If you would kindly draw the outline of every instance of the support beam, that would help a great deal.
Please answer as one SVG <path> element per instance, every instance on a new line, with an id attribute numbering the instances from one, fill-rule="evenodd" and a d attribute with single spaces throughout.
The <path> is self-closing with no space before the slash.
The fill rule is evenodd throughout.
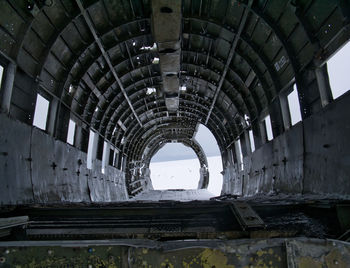
<path id="1" fill-rule="evenodd" d="M 318 86 L 320 95 L 321 103 L 322 107 L 324 107 L 331 102 L 333 98 L 332 95 L 329 80 L 327 66 L 326 64 L 321 67 L 316 67 L 315 69 L 315 73 Z"/>
<path id="2" fill-rule="evenodd" d="M 58 110 L 59 105 L 59 101 L 57 98 L 53 98 L 50 103 L 49 113 L 47 126 L 47 130 L 50 135 L 54 136 L 55 134 L 56 118 Z"/>
<path id="3" fill-rule="evenodd" d="M 8 114 L 10 110 L 11 101 L 13 89 L 14 80 L 16 72 L 16 66 L 14 63 L 10 62 L 9 63 L 4 70 L 5 70 L 5 72 L 2 79 L 3 81 L 1 89 L 1 109 L 4 113 Z"/>
<path id="4" fill-rule="evenodd" d="M 280 134 L 284 132 L 284 122 L 283 118 L 281 105 L 280 100 L 280 98 L 275 98 L 270 104 L 269 108 L 269 112 L 271 120 L 271 125 L 274 138 L 275 137 L 279 136 Z"/>
<path id="5" fill-rule="evenodd" d="M 180 41 L 182 13 L 181 15 L 182 0 L 152 0 L 152 26 L 155 40 L 157 44 L 159 53 L 159 62 L 162 75 L 164 96 L 167 109 L 170 112 L 176 112 L 179 107 L 180 66 L 181 50 L 181 43 Z"/>
<path id="6" fill-rule="evenodd" d="M 288 101 L 287 96 L 286 94 L 283 94 L 279 96 L 280 106 L 281 104 L 281 110 L 283 121 L 284 130 L 288 130 L 291 126 L 291 118 L 290 114 Z"/>
<path id="7" fill-rule="evenodd" d="M 87 12 L 83 6 L 81 2 L 81 0 L 76 0 L 76 2 L 94 38 L 100 50 L 110 69 L 122 92 L 132 111 L 140 126 L 142 127 L 142 124 L 130 100 L 121 81 L 116 72 L 111 62 L 111 60 L 108 54 L 105 50 L 99 37 L 98 37 L 92 21 Z"/>
<path id="8" fill-rule="evenodd" d="M 253 0 L 249 0 L 248 6 L 244 11 L 238 30 L 236 35 L 232 43 L 228 57 L 222 74 L 220 79 L 209 111 L 205 122 L 206 126 L 208 122 L 215 105 L 217 98 L 219 94 L 224 81 L 231 62 L 233 58 L 240 36 L 245 26 L 249 12 L 253 2 Z"/>
<path id="9" fill-rule="evenodd" d="M 240 136 L 241 144 L 241 148 L 243 156 L 243 157 L 250 156 L 252 151 L 248 132 L 247 130 L 244 130 L 242 134 Z"/>

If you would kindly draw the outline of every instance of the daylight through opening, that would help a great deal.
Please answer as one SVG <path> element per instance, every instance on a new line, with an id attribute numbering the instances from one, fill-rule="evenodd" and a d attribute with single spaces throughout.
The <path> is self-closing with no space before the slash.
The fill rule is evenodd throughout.
<path id="1" fill-rule="evenodd" d="M 197 189 L 199 178 L 199 174 L 200 164 L 194 151 L 190 148 L 180 143 L 169 143 L 160 149 L 152 159 L 150 165 L 152 185 L 155 190 L 176 189 Z"/>
<path id="2" fill-rule="evenodd" d="M 333 98 L 336 99 L 342 95 L 346 92 L 350 90 L 350 77 L 348 73 L 349 69 L 350 47 L 350 41 L 345 46 L 340 49 L 331 59 L 329 59 L 327 63 L 328 67 L 329 80 L 332 92 Z"/>

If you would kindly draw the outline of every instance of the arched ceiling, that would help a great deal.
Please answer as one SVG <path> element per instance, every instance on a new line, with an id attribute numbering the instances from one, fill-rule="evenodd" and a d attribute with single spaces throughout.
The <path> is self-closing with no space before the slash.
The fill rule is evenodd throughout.
<path id="1" fill-rule="evenodd" d="M 178 48 L 179 71 L 175 78 L 182 89 L 177 91 L 178 105 L 172 111 L 166 103 L 167 95 L 162 62 L 158 62 L 161 44 L 154 34 L 159 24 L 156 19 L 155 10 L 162 2 L 156 0 L 77 0 L 17 1 L 3 0 L 1 4 L 6 24 L 1 31 L 6 33 L 2 47 L 26 74 L 36 81 L 38 91 L 59 102 L 61 108 L 56 115 L 56 132 L 63 131 L 60 127 L 67 127 L 69 116 L 85 129 L 92 128 L 127 156 L 129 161 L 140 161 L 148 145 L 170 140 L 191 140 L 199 123 L 205 124 L 214 135 L 222 153 L 242 132 L 247 126 L 245 118 L 249 118 L 250 122 L 257 120 L 280 91 L 302 71 L 343 26 L 339 20 L 332 24 L 327 24 L 333 17 L 342 16 L 344 11 L 342 1 L 284 0 L 185 0 L 175 2 L 180 3 Z"/>

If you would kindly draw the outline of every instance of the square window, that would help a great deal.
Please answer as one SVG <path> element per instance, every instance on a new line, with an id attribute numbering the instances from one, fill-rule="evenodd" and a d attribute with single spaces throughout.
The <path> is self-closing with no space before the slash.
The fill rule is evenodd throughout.
<path id="1" fill-rule="evenodd" d="M 46 130 L 47 117 L 48 113 L 49 105 L 49 101 L 43 97 L 39 94 L 37 94 L 37 98 L 36 103 L 34 115 L 33 125 L 43 130 Z"/>

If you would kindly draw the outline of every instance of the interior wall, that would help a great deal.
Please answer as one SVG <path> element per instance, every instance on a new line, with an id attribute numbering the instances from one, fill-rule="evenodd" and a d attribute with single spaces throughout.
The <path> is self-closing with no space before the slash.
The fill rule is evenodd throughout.
<path id="1" fill-rule="evenodd" d="M 350 149 L 350 122 L 349 113 L 350 93 L 347 93 L 316 113 L 264 145 L 248 156 L 243 158 L 244 170 L 238 171 L 237 164 L 227 163 L 224 172 L 223 194 L 233 194 L 247 196 L 264 193 L 309 194 L 319 194 L 350 195 L 350 158 L 348 153 Z M 107 166 L 105 174 L 101 173 L 101 160 L 95 160 L 94 164 L 95 168 L 91 170 L 86 168 L 86 153 L 82 152 L 74 147 L 53 138 L 41 130 L 10 118 L 0 113 L 0 178 L 1 182 L 0 193 L 0 204 L 7 204 L 48 203 L 63 202 L 109 202 L 122 201 L 128 198 L 125 185 L 125 176 L 123 172 L 111 166 Z"/>
<path id="2" fill-rule="evenodd" d="M 125 184 L 125 176 L 123 172 L 109 165 L 105 170 L 105 174 L 101 173 L 102 164 L 100 160 L 95 160 L 93 170 L 87 169 L 86 164 L 87 154 L 61 141 L 55 139 L 37 128 L 12 119 L 3 114 L 0 114 L 0 180 L 1 184 L 0 191 L 0 204 L 9 204 L 47 203 L 66 202 L 111 202 L 122 201 L 128 199 Z"/>
<path id="3" fill-rule="evenodd" d="M 251 154 L 243 158 L 244 170 L 238 171 L 238 165 L 228 161 L 224 170 L 224 180 L 222 194 L 231 194 L 247 196 L 258 194 L 324 194 L 350 196 L 350 144 L 349 140 L 350 134 L 350 91 L 308 118 L 298 123 L 282 134 L 262 146 Z"/>

